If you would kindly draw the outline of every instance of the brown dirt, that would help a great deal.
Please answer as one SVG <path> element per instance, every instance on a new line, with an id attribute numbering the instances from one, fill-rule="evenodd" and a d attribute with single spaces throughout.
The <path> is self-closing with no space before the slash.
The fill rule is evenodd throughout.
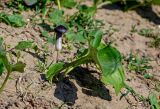
<path id="1" fill-rule="evenodd" d="M 24 74 L 14 73 L 11 76 L 12 79 L 9 80 L 5 89 L 0 96 L 0 109 L 55 109 L 58 107 L 62 107 L 62 109 L 150 109 L 150 105 L 138 101 L 130 94 L 124 98 L 120 99 L 121 94 L 116 95 L 112 87 L 110 86 L 105 86 L 95 77 L 97 77 L 94 71 L 89 71 L 84 68 L 78 68 L 74 71 L 67 77 L 61 80 L 51 84 L 44 80 L 44 74 L 37 72 L 35 68 L 38 58 L 28 53 L 24 52 L 22 54 L 23 58 L 19 59 L 25 62 L 27 65 Z M 160 63 L 159 59 L 160 51 L 159 49 L 151 48 L 146 44 L 153 39 L 140 36 L 137 32 L 133 33 L 131 32 L 131 28 L 134 24 L 137 30 L 144 28 L 150 28 L 157 29 L 160 23 L 160 7 L 156 6 L 153 6 L 153 11 L 148 9 L 147 13 L 141 9 L 138 9 L 133 11 L 123 12 L 119 6 L 113 5 L 106 5 L 99 9 L 96 15 L 96 18 L 104 21 L 105 25 L 103 29 L 110 32 L 104 36 L 104 41 L 113 41 L 113 43 L 120 51 L 126 58 L 132 50 L 134 53 L 138 52 L 141 56 L 145 56 L 149 57 L 154 61 L 150 62 L 154 69 L 147 71 L 157 76 L 155 77 L 160 80 Z M 8 26 L 3 23 L 0 23 L 0 35 L 5 39 L 5 43 L 13 48 L 18 42 L 23 40 L 34 39 L 36 43 L 40 46 L 46 43 L 39 36 L 40 34 L 39 29 L 43 29 L 39 26 L 33 27 L 29 21 L 27 26 L 23 28 L 15 28 Z M 153 81 L 144 79 L 134 73 L 127 70 L 126 67 L 126 82 L 138 93 L 146 97 L 148 96 L 153 87 L 150 83 Z M 47 59 L 49 64 L 55 57 L 55 52 L 53 44 L 48 44 L 50 51 L 49 56 Z M 65 52 L 65 48 L 60 57 L 61 60 L 65 60 L 67 59 L 64 57 L 71 58 L 74 56 L 74 52 L 72 53 Z M 22 15 L 27 19 L 29 19 L 33 13 L 31 11 L 22 13 Z M 4 80 L 5 74 L 0 77 L 0 83 Z M 113 32 L 113 35 L 111 32 L 114 30 L 118 30 Z M 5 11 L 11 12 L 6 9 Z M 126 92 L 123 89 L 122 92 Z M 0 12 L 3 11 L 5 10 L 0 10 Z"/>

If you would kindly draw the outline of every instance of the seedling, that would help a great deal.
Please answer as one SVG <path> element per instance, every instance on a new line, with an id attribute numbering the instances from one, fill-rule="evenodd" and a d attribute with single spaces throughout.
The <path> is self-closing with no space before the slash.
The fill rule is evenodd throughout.
<path id="1" fill-rule="evenodd" d="M 160 102 L 157 98 L 159 97 L 156 97 L 156 94 L 152 93 L 151 92 L 148 98 L 151 105 L 152 109 L 160 109 Z"/>
<path id="2" fill-rule="evenodd" d="M 131 32 L 135 33 L 136 31 L 137 33 L 136 25 L 132 25 L 131 30 Z"/>
<path id="3" fill-rule="evenodd" d="M 63 62 L 59 62 L 51 65 L 48 70 L 47 73 L 46 77 L 51 83 L 54 77 L 55 78 L 60 72 L 64 71 L 65 75 L 67 75 L 70 71 L 79 66 L 82 64 L 90 63 L 94 63 L 95 64 L 99 67 L 102 72 L 101 77 L 101 81 L 105 83 L 106 84 L 110 84 L 114 86 L 116 93 L 118 93 L 123 86 L 124 88 L 124 72 L 123 68 L 121 64 L 121 56 L 118 50 L 110 45 L 106 45 L 100 42 L 103 34 L 99 29 L 90 31 L 90 35 L 89 32 L 87 36 L 86 35 L 88 42 L 88 48 L 84 50 L 84 51 L 78 58 L 71 62 L 66 64 Z"/>
<path id="4" fill-rule="evenodd" d="M 4 50 L 2 46 L 4 45 L 0 45 L 0 65 L 1 73 L 0 73 L 1 75 L 4 71 L 4 69 L 6 69 L 7 75 L 4 80 L 4 81 L 1 86 L 0 89 L 0 93 L 3 91 L 4 87 L 6 84 L 9 78 L 11 73 L 15 71 L 20 72 L 24 72 L 24 69 L 26 65 L 24 65 L 26 64 L 20 61 L 16 62 L 18 63 L 12 64 L 10 63 L 7 57 L 7 51 L 6 53 L 5 48 Z"/>
<path id="5" fill-rule="evenodd" d="M 69 40 L 72 44 L 76 43 L 80 45 L 80 46 L 85 48 L 84 49 L 79 55 L 77 52 L 76 58 L 72 61 L 68 63 L 64 62 L 58 62 L 54 64 L 51 64 L 47 71 L 46 77 L 51 83 L 54 78 L 60 73 L 64 73 L 67 77 L 67 74 L 73 70 L 75 68 L 83 64 L 92 63 L 93 63 L 97 66 L 97 70 L 101 71 L 101 81 L 105 84 L 112 84 L 115 89 L 115 91 L 118 95 L 118 93 L 125 84 L 124 80 L 125 76 L 124 75 L 124 71 L 121 62 L 121 56 L 118 50 L 110 45 L 111 44 L 105 44 L 101 41 L 103 34 L 104 33 L 100 30 L 101 24 L 98 20 L 93 19 L 93 12 L 95 12 L 93 8 L 85 7 L 81 7 L 77 13 L 70 17 L 68 21 L 69 29 L 66 35 Z M 84 43 L 82 45 L 81 41 L 82 42 Z M 86 45 L 85 41 L 86 42 L 88 43 Z M 66 33 L 66 28 L 65 31 Z"/>
<path id="6" fill-rule="evenodd" d="M 149 73 L 145 73 L 147 74 L 144 74 L 144 78 L 148 79 L 152 79 L 153 78 L 153 74 Z"/>
<path id="7" fill-rule="evenodd" d="M 128 67 L 130 71 L 135 71 L 137 73 L 143 74 L 147 72 L 148 69 L 152 69 L 152 65 L 151 67 L 149 64 L 150 59 L 146 57 L 142 57 L 141 59 L 138 55 L 133 55 L 131 52 L 130 55 L 128 59 L 128 63 L 129 61 L 128 66 Z"/>
<path id="8" fill-rule="evenodd" d="M 137 93 L 134 89 L 126 84 L 125 87 L 127 91 L 126 93 L 122 93 L 122 94 L 120 98 L 121 100 L 123 96 L 124 97 L 128 95 L 130 92 L 137 100 L 141 101 L 145 102 L 143 101 L 147 101 L 147 98 L 142 95 Z M 137 98 L 138 98 L 139 99 L 137 99 Z"/>
<path id="9" fill-rule="evenodd" d="M 159 28 L 156 32 L 156 30 L 143 28 L 143 30 L 142 28 L 139 32 L 140 35 L 150 38 L 152 38 L 152 40 L 149 44 L 150 47 L 160 48 L 160 37 Z"/>
<path id="10" fill-rule="evenodd" d="M 151 37 L 149 38 L 153 37 L 153 29 L 143 28 L 141 29 L 140 30 L 138 33 L 143 36 L 147 37 Z"/>
<path id="11" fill-rule="evenodd" d="M 0 22 L 3 22 L 9 25 L 16 27 L 21 27 L 25 25 L 26 24 L 23 18 L 23 17 L 18 14 L 16 14 L 10 15 L 3 12 L 1 12 L 0 15 Z"/>
<path id="12" fill-rule="evenodd" d="M 160 36 L 158 36 L 154 38 L 150 45 L 151 47 L 160 48 Z"/>
<path id="13" fill-rule="evenodd" d="M 46 67 L 45 63 L 44 63 L 40 61 L 39 60 L 36 64 L 36 71 L 40 72 L 44 72 L 46 68 Z"/>

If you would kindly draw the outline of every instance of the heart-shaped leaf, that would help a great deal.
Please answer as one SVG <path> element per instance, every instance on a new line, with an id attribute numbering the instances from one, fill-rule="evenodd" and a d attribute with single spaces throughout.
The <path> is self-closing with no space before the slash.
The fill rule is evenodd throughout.
<path id="1" fill-rule="evenodd" d="M 102 75 L 102 79 L 101 79 L 103 83 L 112 85 L 114 88 L 117 95 L 120 91 L 122 87 L 123 88 L 125 85 L 124 80 L 125 82 L 125 77 L 123 68 L 120 64 L 119 67 L 119 68 L 114 71 L 111 75 L 106 76 Z"/>
<path id="2" fill-rule="evenodd" d="M 124 82 L 124 77 L 125 77 L 123 68 L 121 64 L 121 56 L 118 50 L 117 49 L 110 46 L 106 46 L 105 48 L 99 50 L 97 54 L 97 59 L 99 64 L 102 71 L 102 82 L 104 82 L 106 84 L 110 84 L 114 86 L 116 94 L 118 94 L 121 88 L 124 87 L 125 83 Z"/>
<path id="3" fill-rule="evenodd" d="M 102 73 L 103 71 L 105 76 L 112 74 L 118 67 L 121 63 L 121 56 L 118 50 L 115 50 L 117 49 L 110 46 L 106 46 L 105 48 L 99 50 L 97 54 L 97 58 L 102 70 Z"/>

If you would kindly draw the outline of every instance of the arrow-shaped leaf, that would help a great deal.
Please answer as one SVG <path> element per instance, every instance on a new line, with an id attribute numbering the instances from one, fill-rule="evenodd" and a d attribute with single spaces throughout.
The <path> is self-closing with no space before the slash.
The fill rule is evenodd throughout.
<path id="1" fill-rule="evenodd" d="M 113 85 L 117 94 L 124 85 L 124 72 L 123 68 L 121 64 L 121 56 L 118 50 L 117 49 L 110 46 L 106 46 L 105 48 L 99 50 L 97 54 L 97 59 L 102 71 L 102 82 L 106 83 L 104 84 L 109 84 Z"/>

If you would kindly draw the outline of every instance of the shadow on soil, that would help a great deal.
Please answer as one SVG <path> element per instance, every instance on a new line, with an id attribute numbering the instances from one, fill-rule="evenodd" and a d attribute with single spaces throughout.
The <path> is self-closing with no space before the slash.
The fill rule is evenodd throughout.
<path id="1" fill-rule="evenodd" d="M 55 91 L 54 96 L 69 105 L 74 105 L 76 99 L 78 99 L 77 94 L 78 89 L 77 88 L 74 84 L 74 83 L 69 80 L 71 79 L 75 79 L 78 85 L 82 88 L 82 92 L 87 95 L 96 97 L 100 97 L 102 99 L 109 101 L 113 100 L 112 99 L 109 93 L 109 91 L 104 85 L 101 81 L 91 74 L 91 73 L 95 73 L 96 75 L 95 71 L 89 71 L 88 69 L 80 67 L 78 67 L 70 73 L 69 77 L 64 78 L 60 80 L 60 81 L 56 83 L 56 87 Z"/>
<path id="2" fill-rule="evenodd" d="M 106 4 L 101 6 L 102 9 L 113 10 L 119 10 L 123 11 L 123 7 L 124 8 L 121 4 L 117 3 L 113 4 Z"/>
<path id="3" fill-rule="evenodd" d="M 41 56 L 36 53 L 29 51 L 23 50 L 24 52 L 29 54 L 35 58 L 36 58 L 42 62 L 45 63 L 46 57 L 47 56 Z M 11 53 L 15 56 L 17 57 L 17 55 L 15 51 L 11 50 Z"/>
<path id="4" fill-rule="evenodd" d="M 136 8 L 135 11 L 137 14 L 143 18 L 147 19 L 151 22 L 152 22 L 157 25 L 159 25 L 160 23 L 160 17 L 156 14 L 158 13 L 155 13 L 151 6 L 147 6 L 149 7 L 144 7 Z M 111 10 L 119 10 L 124 11 L 124 5 L 117 3 L 113 4 L 110 4 L 104 5 L 100 8 Z"/>
<path id="5" fill-rule="evenodd" d="M 153 11 L 152 7 L 144 7 L 146 8 L 142 8 L 136 9 L 137 14 L 139 14 L 142 18 L 146 18 L 147 19 L 155 24 L 159 25 L 160 23 L 160 17 Z"/>
<path id="6" fill-rule="evenodd" d="M 36 53 L 34 53 L 30 51 L 23 51 L 31 55 L 41 61 L 41 62 L 45 63 L 45 56 L 41 56 Z"/>

